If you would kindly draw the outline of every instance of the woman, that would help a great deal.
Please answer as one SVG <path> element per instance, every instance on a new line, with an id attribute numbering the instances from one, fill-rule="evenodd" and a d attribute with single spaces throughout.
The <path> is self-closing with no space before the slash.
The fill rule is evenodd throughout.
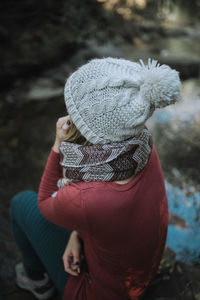
<path id="1" fill-rule="evenodd" d="M 159 265 L 166 241 L 168 218 L 167 200 L 162 173 L 158 157 L 149 132 L 145 126 L 146 121 L 156 109 L 174 103 L 179 100 L 180 84 L 178 73 L 167 66 L 161 66 L 155 61 L 149 60 L 147 65 L 132 62 L 123 59 L 105 58 L 92 60 L 71 75 L 65 84 L 65 102 L 69 115 L 59 119 L 56 126 L 56 137 L 47 162 L 41 181 L 38 195 L 30 191 L 21 192 L 12 199 L 11 208 L 12 225 L 14 236 L 23 256 L 23 263 L 16 264 L 16 281 L 19 286 L 30 291 L 39 299 L 48 299 L 54 293 L 54 286 L 68 300 L 99 300 L 114 300 L 139 299 L 144 293 Z"/>

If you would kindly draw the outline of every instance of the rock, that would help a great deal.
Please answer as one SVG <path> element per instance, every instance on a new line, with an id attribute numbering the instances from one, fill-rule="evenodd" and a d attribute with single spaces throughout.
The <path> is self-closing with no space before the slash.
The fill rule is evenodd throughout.
<path id="1" fill-rule="evenodd" d="M 199 28 L 188 26 L 183 26 L 179 27 L 178 24 L 176 27 L 172 26 L 169 24 L 168 23 L 165 27 L 164 32 L 166 36 L 171 37 L 175 37 L 179 39 L 182 37 L 187 37 L 199 39 L 200 37 L 200 33 Z"/>
<path id="2" fill-rule="evenodd" d="M 199 297 L 200 289 L 200 269 L 196 267 L 185 265 L 187 264 L 177 262 L 175 254 L 170 248 L 166 248 L 157 274 L 148 289 L 145 295 L 144 300 L 177 300 L 181 299 L 186 300 L 195 300 Z"/>
<path id="3" fill-rule="evenodd" d="M 84 64 L 89 60 L 93 58 L 97 58 L 110 56 L 115 57 L 119 57 L 123 55 L 121 47 L 122 41 L 122 39 L 118 38 L 119 39 L 114 42 L 107 42 L 103 44 L 98 43 L 98 41 L 91 39 L 87 41 L 86 46 L 85 48 L 80 50 L 76 52 L 74 56 L 72 56 L 71 61 L 75 65 L 80 66 Z"/>
<path id="4" fill-rule="evenodd" d="M 47 100 L 53 98 L 59 97 L 63 95 L 64 91 L 64 87 L 57 86 L 54 81 L 48 78 L 39 78 L 39 79 L 32 83 L 29 90 L 27 94 L 24 95 L 24 99 L 25 97 L 27 101 L 34 101 Z"/>
<path id="5" fill-rule="evenodd" d="M 195 298 L 196 300 L 200 300 L 200 293 L 196 294 L 195 293 Z"/>
<path id="6" fill-rule="evenodd" d="M 144 59 L 142 60 L 147 61 L 149 57 L 156 59 L 162 64 L 167 64 L 174 68 L 180 72 L 181 79 L 185 80 L 191 78 L 197 78 L 200 73 L 200 56 L 199 58 L 200 46 L 199 39 L 192 38 L 188 37 L 183 38 L 179 37 L 180 38 L 174 37 L 164 38 L 161 36 L 153 41 L 146 39 L 145 41 L 143 38 L 143 45 L 141 48 L 141 42 L 138 47 L 137 45 L 131 45 L 123 44 L 121 48 L 123 56 L 133 61 L 139 61 L 139 59 Z"/>
<path id="7" fill-rule="evenodd" d="M 179 56 L 168 55 L 163 56 L 161 52 L 161 55 L 157 58 L 160 63 L 169 65 L 173 68 L 180 72 L 180 76 L 182 80 L 185 80 L 189 78 L 196 78 L 199 76 L 200 64 L 200 59 L 192 57 L 186 56 L 181 56 L 179 53 Z"/>
<path id="8" fill-rule="evenodd" d="M 187 225 L 185 220 L 179 216 L 175 215 L 171 213 L 169 215 L 169 224 L 172 224 L 178 226 L 178 227 L 187 228 Z"/>
<path id="9" fill-rule="evenodd" d="M 176 256 L 175 252 L 168 247 L 166 247 L 158 270 L 157 275 L 162 274 L 168 275 L 172 273 L 174 269 L 176 261 Z"/>

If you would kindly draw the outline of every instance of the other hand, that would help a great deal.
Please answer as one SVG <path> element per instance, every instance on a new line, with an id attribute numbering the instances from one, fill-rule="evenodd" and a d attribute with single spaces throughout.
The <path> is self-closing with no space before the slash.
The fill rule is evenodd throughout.
<path id="1" fill-rule="evenodd" d="M 68 131 L 69 131 L 70 127 L 72 121 L 69 115 L 62 117 L 57 120 L 56 127 L 56 140 L 61 142 L 62 141 L 66 139 Z"/>
<path id="2" fill-rule="evenodd" d="M 81 254 L 81 243 L 77 231 L 73 231 L 70 236 L 68 243 L 62 258 L 63 258 L 64 265 L 65 271 L 72 275 L 78 276 L 80 272 Z"/>
<path id="3" fill-rule="evenodd" d="M 55 142 L 53 148 L 54 151 L 59 153 L 59 149 L 60 143 L 66 139 L 71 125 L 72 121 L 69 115 L 62 117 L 57 120 L 56 127 L 56 135 Z"/>

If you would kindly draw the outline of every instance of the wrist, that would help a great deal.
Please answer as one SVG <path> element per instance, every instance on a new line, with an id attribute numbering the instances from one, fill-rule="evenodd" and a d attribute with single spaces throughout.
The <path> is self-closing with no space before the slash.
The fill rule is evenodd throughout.
<path id="1" fill-rule="evenodd" d="M 56 139 L 53 146 L 53 151 L 59 153 L 60 153 L 60 148 L 59 150 L 61 142 L 61 141 L 57 139 Z"/>

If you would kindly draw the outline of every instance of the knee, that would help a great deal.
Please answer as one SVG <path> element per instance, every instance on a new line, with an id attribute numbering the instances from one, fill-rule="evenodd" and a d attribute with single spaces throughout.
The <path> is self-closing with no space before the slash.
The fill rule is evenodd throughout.
<path id="1" fill-rule="evenodd" d="M 11 216 L 15 214 L 18 210 L 22 210 L 25 204 L 26 206 L 27 201 L 31 201 L 31 199 L 35 199 L 37 195 L 35 192 L 29 190 L 25 190 L 25 191 L 20 192 L 13 196 L 13 198 L 11 200 L 10 206 L 10 210 Z"/>

